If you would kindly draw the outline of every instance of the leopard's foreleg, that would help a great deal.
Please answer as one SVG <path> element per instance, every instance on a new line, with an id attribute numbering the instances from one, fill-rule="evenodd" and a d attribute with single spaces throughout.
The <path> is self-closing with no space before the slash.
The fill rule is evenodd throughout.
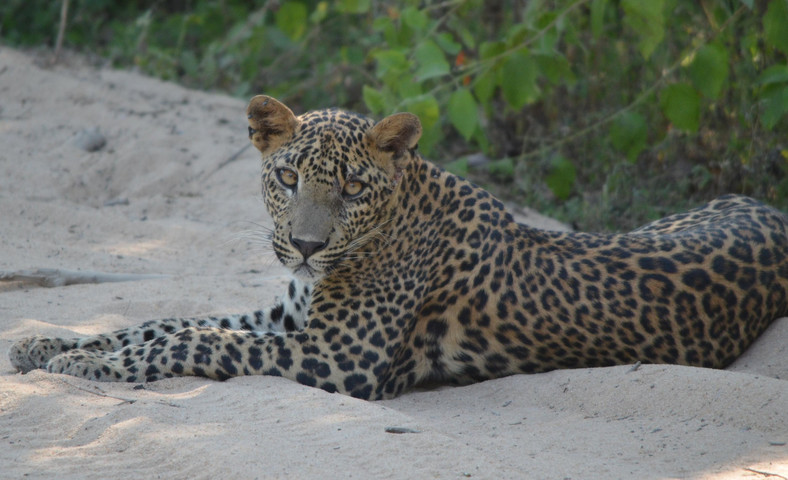
<path id="1" fill-rule="evenodd" d="M 190 327 L 212 327 L 231 330 L 241 330 L 263 332 L 277 332 L 296 331 L 304 328 L 312 290 L 311 285 L 305 284 L 294 278 L 289 285 L 286 293 L 277 299 L 273 306 L 247 314 L 240 314 L 217 317 L 195 318 L 173 318 L 149 321 L 139 325 L 118 330 L 108 333 L 68 339 L 56 337 L 35 336 L 27 337 L 13 344 L 9 352 L 9 357 L 13 366 L 19 371 L 25 373 L 38 368 L 43 368 L 55 356 L 74 349 L 99 352 L 114 352 L 131 345 L 141 344 L 159 337 Z"/>

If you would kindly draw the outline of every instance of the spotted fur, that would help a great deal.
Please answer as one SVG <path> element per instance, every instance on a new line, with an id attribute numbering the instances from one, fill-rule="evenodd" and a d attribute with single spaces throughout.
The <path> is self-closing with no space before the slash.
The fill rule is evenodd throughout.
<path id="1" fill-rule="evenodd" d="M 196 375 L 219 379 L 252 374 L 280 375 L 310 386 L 367 399 L 390 398 L 420 383 L 444 382 L 462 384 L 514 374 L 642 362 L 721 368 L 733 362 L 776 317 L 788 315 L 788 217 L 746 196 L 725 196 L 689 212 L 670 216 L 626 234 L 562 233 L 538 230 L 516 223 L 501 202 L 482 189 L 422 159 L 415 150 L 422 128 L 414 115 L 396 114 L 376 124 L 367 118 L 339 110 L 317 111 L 297 117 L 284 105 L 269 97 L 258 96 L 248 106 L 250 140 L 263 154 L 263 197 L 275 224 L 271 242 L 276 255 L 298 278 L 275 307 L 248 315 L 222 318 L 156 321 L 109 334 L 72 340 L 32 337 L 13 345 L 11 362 L 23 372 L 37 367 L 96 380 L 143 382 L 179 375 Z"/>

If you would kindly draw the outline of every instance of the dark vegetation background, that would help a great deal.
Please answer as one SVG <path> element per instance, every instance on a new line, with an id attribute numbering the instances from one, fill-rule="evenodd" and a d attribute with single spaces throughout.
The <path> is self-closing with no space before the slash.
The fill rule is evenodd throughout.
<path id="1" fill-rule="evenodd" d="M 69 0 L 63 46 L 121 68 L 135 67 L 146 73 L 197 88 L 220 91 L 246 99 L 261 92 L 275 96 L 298 112 L 335 105 L 380 117 L 399 110 L 418 113 L 426 130 L 420 147 L 425 156 L 511 200 L 523 203 L 587 230 L 624 230 L 725 193 L 745 193 L 788 211 L 788 0 L 566 0 L 390 2 L 367 0 L 320 1 L 172 0 L 118 2 L 113 0 Z M 0 41 L 9 46 L 54 47 L 63 4 L 53 0 L 3 0 L 0 4 Z"/>

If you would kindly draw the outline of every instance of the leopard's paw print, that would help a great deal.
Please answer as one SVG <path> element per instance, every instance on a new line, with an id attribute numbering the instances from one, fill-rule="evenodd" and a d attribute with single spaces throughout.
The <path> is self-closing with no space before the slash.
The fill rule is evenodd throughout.
<path id="1" fill-rule="evenodd" d="M 9 352 L 10 361 L 15 368 L 22 373 L 26 373 L 35 369 L 44 368 L 49 360 L 57 355 L 61 354 L 76 347 L 76 340 L 72 340 L 53 337 L 48 337 L 38 335 L 27 337 L 13 344 Z"/>

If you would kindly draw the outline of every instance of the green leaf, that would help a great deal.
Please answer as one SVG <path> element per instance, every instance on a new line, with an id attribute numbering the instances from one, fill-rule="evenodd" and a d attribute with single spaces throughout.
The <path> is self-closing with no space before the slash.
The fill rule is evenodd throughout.
<path id="1" fill-rule="evenodd" d="M 421 82 L 428 79 L 445 75 L 450 72 L 450 66 L 443 52 L 437 44 L 431 40 L 427 40 L 416 48 L 414 55 L 419 66 L 415 74 L 417 81 Z"/>
<path id="2" fill-rule="evenodd" d="M 664 29 L 665 21 L 663 13 L 664 9 L 664 0 L 621 0 L 621 4 L 625 13 L 624 19 L 624 23 L 640 36 L 638 47 L 644 58 L 649 58 L 656 47 L 664 39 Z"/>
<path id="3" fill-rule="evenodd" d="M 767 10 L 762 19 L 764 31 L 764 36 L 767 42 L 774 47 L 782 51 L 784 54 L 788 54 L 788 0 L 770 0 Z"/>
<path id="4" fill-rule="evenodd" d="M 513 109 L 518 110 L 528 104 L 538 100 L 541 92 L 537 84 L 537 66 L 533 58 L 522 51 L 517 51 L 510 55 L 505 61 L 501 70 L 501 85 L 504 98 Z"/>
<path id="5" fill-rule="evenodd" d="M 522 14 L 523 18 L 523 24 L 533 28 L 539 28 L 544 25 L 539 25 L 538 21 L 553 12 L 550 7 L 544 5 L 545 1 L 543 0 L 529 0 L 526 4 Z"/>
<path id="6" fill-rule="evenodd" d="M 477 38 L 475 34 L 469 29 L 469 22 L 467 22 L 466 18 L 461 12 L 457 16 L 453 16 L 448 19 L 448 30 L 454 32 L 459 39 L 460 42 L 470 49 L 475 49 Z"/>
<path id="7" fill-rule="evenodd" d="M 700 97 L 698 93 L 691 85 L 685 83 L 671 84 L 663 90 L 660 101 L 662 110 L 665 115 L 676 128 L 692 132 L 696 132 L 699 126 L 700 110 Z"/>
<path id="8" fill-rule="evenodd" d="M 409 66 L 409 62 L 403 53 L 397 50 L 382 50 L 372 54 L 377 63 L 376 75 L 381 78 L 390 73 L 402 73 L 408 70 Z"/>
<path id="9" fill-rule="evenodd" d="M 430 152 L 436 143 L 441 137 L 441 131 L 439 122 L 440 112 L 438 103 L 434 96 L 427 94 L 405 100 L 404 104 L 405 110 L 418 116 L 420 119 L 423 129 L 423 133 L 419 143 L 419 147 L 422 152 L 426 154 Z"/>
<path id="10" fill-rule="evenodd" d="M 757 83 L 761 85 L 767 85 L 788 82 L 788 65 L 775 65 L 765 70 L 758 78 Z"/>
<path id="11" fill-rule="evenodd" d="M 591 7 L 590 17 L 591 29 L 594 39 L 598 39 L 602 35 L 604 27 L 604 16 L 605 10 L 608 0 L 593 0 Z"/>
<path id="12" fill-rule="evenodd" d="M 487 104 L 500 82 L 499 67 L 501 61 L 488 61 L 489 60 L 502 54 L 506 48 L 504 42 L 483 42 L 479 47 L 479 57 L 482 62 L 487 61 L 488 67 L 474 78 L 474 93 L 481 104 Z"/>
<path id="13" fill-rule="evenodd" d="M 614 147 L 619 151 L 624 153 L 630 163 L 635 163 L 640 152 L 646 148 L 648 130 L 645 118 L 640 114 L 633 112 L 627 112 L 615 119 L 611 127 L 608 137 Z"/>
<path id="14" fill-rule="evenodd" d="M 470 91 L 466 88 L 462 88 L 453 92 L 448 101 L 447 110 L 448 118 L 452 124 L 463 137 L 467 140 L 472 136 L 478 125 L 478 112 L 477 105 Z"/>
<path id="15" fill-rule="evenodd" d="M 390 29 L 394 28 L 393 21 L 387 15 L 382 17 L 377 17 L 373 20 L 372 25 L 373 30 L 377 32 L 384 33 Z"/>
<path id="16" fill-rule="evenodd" d="M 561 38 L 561 32 L 559 29 L 562 24 L 561 20 L 563 17 L 559 16 L 554 27 L 545 29 L 542 35 L 537 38 L 536 45 L 533 49 L 542 53 L 548 53 L 556 51 L 559 48 L 558 43 Z"/>
<path id="17" fill-rule="evenodd" d="M 475 144 L 479 146 L 482 152 L 488 156 L 493 154 L 491 147 L 491 141 L 485 133 L 483 129 L 479 128 L 475 132 L 473 140 Z"/>
<path id="18" fill-rule="evenodd" d="M 393 21 L 388 17 L 376 17 L 372 26 L 374 31 L 382 33 L 386 44 L 391 47 L 398 46 L 398 38 L 397 29 Z"/>
<path id="19" fill-rule="evenodd" d="M 328 3 L 329 2 L 323 1 L 318 2 L 313 11 L 310 15 L 309 19 L 313 24 L 317 24 L 323 21 L 327 17 L 329 8 Z M 243 25 L 244 29 L 249 28 Z"/>
<path id="20" fill-rule="evenodd" d="M 335 3 L 337 11 L 345 13 L 356 14 L 360 14 L 365 13 L 369 11 L 371 6 L 371 0 L 342 0 Z"/>
<path id="21" fill-rule="evenodd" d="M 456 175 L 463 177 L 468 177 L 468 161 L 467 157 L 463 157 L 448 163 L 443 166 L 448 171 Z"/>
<path id="22" fill-rule="evenodd" d="M 767 87 L 765 91 L 761 94 L 761 102 L 763 107 L 763 111 L 761 117 L 761 122 L 767 129 L 771 130 L 788 112 L 788 86 L 773 86 Z"/>
<path id="23" fill-rule="evenodd" d="M 451 55 L 456 55 L 460 52 L 462 48 L 461 44 L 457 43 L 451 33 L 447 32 L 444 32 L 435 36 L 435 40 L 440 47 L 447 53 Z"/>
<path id="24" fill-rule="evenodd" d="M 564 56 L 557 52 L 553 52 L 550 54 L 538 54 L 533 56 L 536 61 L 539 68 L 539 72 L 545 76 L 551 83 L 556 85 L 563 84 L 573 85 L 576 79 L 574 74 L 568 61 Z"/>
<path id="25" fill-rule="evenodd" d="M 545 180 L 548 186 L 556 197 L 563 201 L 568 199 L 571 194 L 576 178 L 576 170 L 572 162 L 566 158 L 560 155 L 556 155 L 551 161 L 551 170 Z"/>
<path id="26" fill-rule="evenodd" d="M 510 179 L 514 177 L 514 162 L 511 158 L 507 158 L 491 161 L 488 165 L 488 170 L 490 174 L 496 176 L 507 179 Z"/>
<path id="27" fill-rule="evenodd" d="M 342 47 L 338 50 L 343 63 L 354 65 L 360 65 L 364 63 L 366 57 L 365 53 L 363 49 L 357 45 L 350 45 Z"/>
<path id="28" fill-rule="evenodd" d="M 498 76 L 496 70 L 490 69 L 480 74 L 474 79 L 473 90 L 480 103 L 485 104 L 491 99 L 496 87 L 498 84 Z"/>
<path id="29" fill-rule="evenodd" d="M 439 107 L 437 101 L 433 95 L 423 95 L 418 97 L 405 100 L 405 106 L 407 111 L 416 115 L 420 118 L 423 128 L 426 129 L 430 128 L 437 123 L 439 116 Z"/>
<path id="30" fill-rule="evenodd" d="M 529 35 L 532 35 L 532 31 L 527 22 L 517 23 L 505 30 L 506 48 L 514 48 L 526 43 Z M 535 3 L 530 1 L 529 5 Z"/>
<path id="31" fill-rule="evenodd" d="M 305 5 L 296 1 L 287 1 L 283 2 L 276 13 L 275 21 L 278 28 L 288 36 L 291 40 L 295 41 L 301 38 L 305 31 L 307 23 L 307 9 Z"/>
<path id="32" fill-rule="evenodd" d="M 397 79 L 396 83 L 390 85 L 400 98 L 415 98 L 420 96 L 424 93 L 420 83 L 411 80 L 408 76 L 407 78 L 403 78 Z"/>
<path id="33" fill-rule="evenodd" d="M 404 103 L 406 111 L 414 114 L 421 120 L 422 132 L 419 142 L 419 150 L 426 155 L 429 154 L 442 135 L 440 121 L 440 109 L 438 106 L 438 102 L 433 95 L 426 94 L 406 99 Z"/>
<path id="34" fill-rule="evenodd" d="M 718 98 L 722 90 L 724 84 L 728 76 L 728 52 L 723 46 L 715 44 L 711 44 L 703 47 L 698 51 L 689 67 L 689 75 L 696 89 L 702 93 L 705 97 L 712 99 Z"/>
<path id="35" fill-rule="evenodd" d="M 364 85 L 362 89 L 362 93 L 365 104 L 370 111 L 375 114 L 381 114 L 386 110 L 385 105 L 385 100 L 383 94 L 379 90 L 366 85 Z"/>
<path id="36" fill-rule="evenodd" d="M 180 60 L 180 64 L 183 69 L 187 75 L 193 76 L 197 77 L 200 73 L 200 65 L 198 60 L 193 50 L 183 50 L 181 54 Z"/>
<path id="37" fill-rule="evenodd" d="M 479 54 L 481 60 L 487 60 L 501 54 L 505 51 L 506 47 L 503 42 L 483 42 L 479 48 Z"/>
<path id="38" fill-rule="evenodd" d="M 401 14 L 402 22 L 416 32 L 424 31 L 428 25 L 429 19 L 425 12 L 415 7 L 411 6 L 403 10 Z"/>

